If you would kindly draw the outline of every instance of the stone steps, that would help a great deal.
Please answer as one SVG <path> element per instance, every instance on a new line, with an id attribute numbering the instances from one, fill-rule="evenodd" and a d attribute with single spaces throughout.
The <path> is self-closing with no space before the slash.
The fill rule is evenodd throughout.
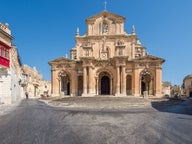
<path id="1" fill-rule="evenodd" d="M 64 97 L 60 99 L 49 101 L 49 103 L 56 106 L 67 107 L 72 107 L 97 108 L 119 108 L 136 107 L 140 107 L 147 106 L 151 105 L 151 101 L 150 100 L 138 97 L 125 97 L 107 96 L 97 96 L 95 97 Z"/>

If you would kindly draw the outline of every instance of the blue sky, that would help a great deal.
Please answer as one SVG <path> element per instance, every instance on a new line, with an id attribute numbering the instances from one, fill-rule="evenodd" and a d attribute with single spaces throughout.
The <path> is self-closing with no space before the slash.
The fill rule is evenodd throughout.
<path id="1" fill-rule="evenodd" d="M 43 79 L 50 80 L 50 74 L 51 76 L 50 67 L 48 61 L 64 56 L 69 53 L 70 49 L 75 46 L 75 40 L 74 40 L 77 27 L 79 27 L 82 36 L 86 31 L 85 19 L 104 10 L 104 0 L 23 0 L 0 0 L 0 22 L 4 23 L 8 22 L 12 31 L 12 34 L 15 38 L 13 42 L 17 47 L 23 64 L 27 64 L 32 67 L 35 66 L 39 72 L 43 74 Z M 126 21 L 125 28 L 127 33 L 131 33 L 132 24 L 135 24 L 136 32 L 142 43 L 146 47 L 149 54 L 164 58 L 166 61 L 163 65 L 163 81 L 168 81 L 172 83 L 172 85 L 181 85 L 184 77 L 187 75 L 192 73 L 192 24 L 192 0 L 115 0 L 107 0 L 107 10 L 114 13 L 125 17 Z"/>

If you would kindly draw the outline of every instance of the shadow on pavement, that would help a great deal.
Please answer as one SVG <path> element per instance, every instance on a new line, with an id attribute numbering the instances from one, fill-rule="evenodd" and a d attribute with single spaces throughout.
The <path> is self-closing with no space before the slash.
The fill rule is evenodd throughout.
<path id="1" fill-rule="evenodd" d="M 152 101 L 151 104 L 152 107 L 161 112 L 175 113 L 180 114 L 192 115 L 192 99 L 190 98 L 185 98 L 184 100 L 176 99 L 168 99 L 160 101 Z"/>

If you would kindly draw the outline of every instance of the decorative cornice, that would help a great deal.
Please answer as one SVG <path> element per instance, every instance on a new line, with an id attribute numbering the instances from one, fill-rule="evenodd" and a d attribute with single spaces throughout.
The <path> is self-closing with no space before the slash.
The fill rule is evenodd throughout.
<path id="1" fill-rule="evenodd" d="M 158 62 L 162 63 L 166 61 L 162 58 L 150 55 L 145 55 L 147 56 L 137 58 L 130 61 L 139 62 Z"/>
<path id="2" fill-rule="evenodd" d="M 124 39 L 131 38 L 129 39 L 134 39 L 137 37 L 134 35 L 127 34 L 123 33 L 125 34 L 115 34 L 105 35 L 107 39 L 121 39 L 126 38 Z M 85 35 L 87 36 L 82 36 L 76 37 L 76 41 L 80 41 L 83 40 L 84 41 L 90 39 L 90 40 L 94 39 L 95 40 L 99 40 L 103 38 L 103 35 Z"/>
<path id="3" fill-rule="evenodd" d="M 3 30 L 1 29 L 0 28 L 0 33 L 1 33 L 6 36 L 11 40 L 13 40 L 15 38 Z"/>

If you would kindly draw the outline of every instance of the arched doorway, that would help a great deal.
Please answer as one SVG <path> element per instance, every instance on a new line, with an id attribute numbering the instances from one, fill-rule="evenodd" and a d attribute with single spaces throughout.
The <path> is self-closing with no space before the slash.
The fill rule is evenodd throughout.
<path id="1" fill-rule="evenodd" d="M 110 75 L 106 72 L 101 72 L 99 75 L 99 81 L 98 86 L 99 94 L 102 95 L 110 95 L 111 89 L 111 82 Z"/>
<path id="2" fill-rule="evenodd" d="M 65 73 L 61 73 L 60 75 L 61 79 L 61 94 L 68 95 L 70 95 L 70 79 L 69 75 Z"/>
<path id="3" fill-rule="evenodd" d="M 70 95 L 70 82 L 68 82 L 67 85 L 67 93 L 66 91 L 67 95 Z"/>
<path id="4" fill-rule="evenodd" d="M 192 92 L 190 92 L 189 97 L 192 97 Z"/>
<path id="5" fill-rule="evenodd" d="M 146 84 L 142 79 L 141 84 L 141 93 L 143 96 L 145 91 L 146 93 Z"/>
<path id="6" fill-rule="evenodd" d="M 110 93 L 110 80 L 108 76 L 103 76 L 101 79 L 101 95 L 109 95 Z"/>
<path id="7" fill-rule="evenodd" d="M 141 95 L 153 95 L 154 94 L 154 90 L 153 81 L 152 74 L 147 70 L 145 70 L 141 72 Z"/>
<path id="8" fill-rule="evenodd" d="M 132 95 L 132 76 L 128 75 L 127 74 L 126 81 L 126 94 L 128 95 Z"/>

